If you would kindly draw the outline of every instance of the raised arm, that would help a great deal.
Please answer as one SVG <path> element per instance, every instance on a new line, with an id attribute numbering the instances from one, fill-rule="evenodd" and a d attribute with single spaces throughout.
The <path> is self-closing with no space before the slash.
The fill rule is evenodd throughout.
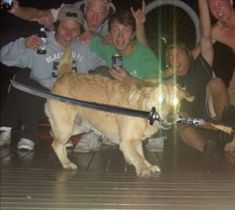
<path id="1" fill-rule="evenodd" d="M 53 23 L 54 19 L 50 11 L 51 10 L 41 10 L 36 8 L 30 7 L 26 7 L 20 6 L 18 1 L 16 0 L 14 0 L 13 6 L 11 10 L 9 12 L 14 15 L 22 19 L 29 21 L 35 21 L 43 25 L 48 28 L 50 28 Z"/>
<path id="2" fill-rule="evenodd" d="M 200 23 L 201 35 L 200 41 L 198 45 L 193 51 L 193 57 L 196 58 L 200 52 L 209 65 L 210 64 L 212 67 L 214 55 L 212 39 L 211 28 L 210 15 L 207 0 L 198 0 L 199 10 Z"/>
<path id="3" fill-rule="evenodd" d="M 31 7 L 26 7 L 20 6 L 18 1 L 16 0 L 14 0 L 13 3 L 12 9 L 8 11 L 12 14 L 20 18 L 25 20 L 32 21 L 32 19 L 37 18 L 39 18 L 41 15 L 41 10 Z"/>
<path id="4" fill-rule="evenodd" d="M 132 6 L 130 9 L 131 11 L 133 16 L 134 16 L 136 23 L 136 36 L 137 38 L 142 44 L 147 45 L 148 45 L 148 43 L 146 37 L 145 31 L 144 24 L 146 20 L 145 11 L 145 4 L 144 0 L 142 2 L 142 8 L 138 9 L 135 11 Z"/>

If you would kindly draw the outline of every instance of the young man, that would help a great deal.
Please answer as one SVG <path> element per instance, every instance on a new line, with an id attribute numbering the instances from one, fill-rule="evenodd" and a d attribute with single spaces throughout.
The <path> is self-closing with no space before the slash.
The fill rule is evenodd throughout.
<path id="1" fill-rule="evenodd" d="M 145 46 L 135 39 L 136 31 L 136 20 L 132 15 L 131 11 L 127 10 L 120 10 L 112 15 L 109 20 L 109 29 L 113 45 L 107 45 L 103 43 L 100 37 L 93 37 L 90 41 L 90 47 L 95 53 L 106 61 L 108 66 L 111 69 L 105 74 L 109 74 L 114 78 L 121 81 L 128 82 L 133 82 L 137 79 L 147 79 L 153 77 L 158 77 L 160 73 L 159 74 L 160 65 L 154 53 L 149 48 Z M 89 138 L 90 140 L 83 141 L 83 138 L 74 149 L 74 151 L 79 152 L 85 151 L 81 149 L 86 147 L 87 151 L 94 150 L 94 140 L 99 138 L 97 137 L 91 133 Z M 123 67 L 112 66 L 112 56 L 117 53 L 122 56 L 123 62 Z M 105 73 L 106 69 L 101 73 Z"/>
<path id="2" fill-rule="evenodd" d="M 228 104 L 229 100 L 225 85 L 221 79 L 217 78 L 212 78 L 212 66 L 214 55 L 212 42 L 209 11 L 207 3 L 205 0 L 198 0 L 199 4 L 200 18 L 201 29 L 200 52 L 202 52 L 198 55 L 195 50 L 191 52 L 184 44 L 178 43 L 168 46 L 166 53 L 166 59 L 169 66 L 175 72 L 175 79 L 177 83 L 186 88 L 186 89 L 190 94 L 195 96 L 195 101 L 191 103 L 183 102 L 181 111 L 186 115 L 207 120 L 222 120 L 222 117 L 224 109 Z M 220 138 L 220 133 L 198 130 L 194 128 L 185 126 L 179 126 L 179 132 L 181 137 L 186 143 L 205 154 L 212 161 L 220 158 L 222 151 L 225 142 L 231 140 L 231 135 L 229 139 Z M 211 111 L 212 104 L 214 109 Z"/>
<path id="3" fill-rule="evenodd" d="M 3 46 L 0 52 L 1 56 L 0 61 L 7 66 L 16 66 L 22 68 L 30 68 L 30 77 L 24 82 L 29 85 L 44 89 L 45 90 L 50 90 L 57 75 L 57 69 L 65 47 L 71 46 L 73 55 L 73 71 L 85 73 L 101 65 L 106 65 L 105 61 L 98 57 L 95 53 L 91 52 L 88 46 L 77 40 L 81 32 L 81 24 L 83 20 L 81 12 L 72 5 L 67 5 L 62 7 L 58 15 L 55 25 L 55 32 L 47 32 L 47 51 L 45 55 L 37 54 L 37 49 L 39 49 L 42 43 L 41 39 L 35 35 L 25 38 L 20 38 L 15 41 Z M 44 114 L 44 107 L 45 99 L 23 93 L 19 90 L 16 98 L 9 97 L 2 111 L 1 118 L 1 141 L 4 141 L 4 137 L 10 137 L 11 128 L 16 126 L 18 120 L 21 120 L 22 126 L 22 131 L 21 138 L 17 146 L 18 149 L 22 149 L 33 150 L 37 137 L 37 124 Z M 10 104 L 15 104 L 14 108 Z M 9 110 L 9 107 L 15 110 Z M 18 112 L 19 116 L 14 114 Z M 13 87 L 12 91 L 16 91 Z M 13 103 L 10 99 L 14 100 Z"/>
<path id="4" fill-rule="evenodd" d="M 145 46 L 137 40 L 135 39 L 136 35 L 136 22 L 131 12 L 127 10 L 120 10 L 110 17 L 109 24 L 109 29 L 113 45 L 107 45 L 103 43 L 99 37 L 92 37 L 90 44 L 91 50 L 93 51 L 107 62 L 107 65 L 111 68 L 110 73 L 113 77 L 119 80 L 124 80 L 131 79 L 132 77 L 140 79 L 147 79 L 153 77 L 159 76 L 160 72 L 159 71 L 160 67 L 156 55 L 152 52 L 150 48 Z M 119 54 L 123 59 L 123 67 L 112 66 L 112 56 L 115 54 Z"/>
<path id="5" fill-rule="evenodd" d="M 235 55 L 235 10 L 233 7 L 233 0 L 208 0 L 209 8 L 211 13 L 217 20 L 217 22 L 213 25 L 212 30 L 212 37 L 214 42 L 218 41 L 226 45 L 233 50 L 233 51 Z M 232 77 L 229 84 L 228 90 L 230 98 L 230 104 L 231 104 L 235 105 L 235 69 L 234 69 Z M 232 142 L 225 145 L 225 151 L 227 151 L 233 155 L 234 157 L 235 155 L 235 135 L 234 138 Z"/>

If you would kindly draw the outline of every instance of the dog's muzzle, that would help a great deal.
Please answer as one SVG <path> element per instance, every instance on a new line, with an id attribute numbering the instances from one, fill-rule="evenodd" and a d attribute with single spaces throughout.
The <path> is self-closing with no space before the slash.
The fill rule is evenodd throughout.
<path id="1" fill-rule="evenodd" d="M 159 119 L 159 122 L 160 126 L 164 129 L 170 129 L 172 125 L 176 124 L 177 122 L 178 117 L 177 116 L 175 113 L 171 113 L 167 115 L 166 120 L 161 119 L 160 121 Z"/>

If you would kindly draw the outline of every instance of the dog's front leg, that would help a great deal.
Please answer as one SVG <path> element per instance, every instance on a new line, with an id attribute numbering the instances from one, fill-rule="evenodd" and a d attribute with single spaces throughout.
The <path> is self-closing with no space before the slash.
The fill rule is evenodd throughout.
<path id="1" fill-rule="evenodd" d="M 144 157 L 140 155 L 138 151 L 136 149 L 137 144 L 141 144 L 141 142 L 133 140 L 130 140 L 126 141 L 121 141 L 120 145 L 120 149 L 123 153 L 125 158 L 130 164 L 134 165 L 134 166 L 136 170 L 137 176 L 144 177 L 150 177 L 152 172 L 151 168 L 146 165 Z"/>
<path id="2" fill-rule="evenodd" d="M 136 149 L 141 156 L 142 156 L 147 167 L 151 169 L 150 170 L 154 173 L 155 172 L 159 172 L 162 170 L 158 167 L 160 166 L 154 165 L 153 165 L 146 160 L 143 150 L 143 146 L 141 142 L 140 144 L 138 144 L 136 145 Z"/>

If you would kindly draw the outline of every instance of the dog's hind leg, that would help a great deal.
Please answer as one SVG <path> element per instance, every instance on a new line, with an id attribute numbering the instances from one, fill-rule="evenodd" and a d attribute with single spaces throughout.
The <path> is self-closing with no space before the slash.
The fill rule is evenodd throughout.
<path id="1" fill-rule="evenodd" d="M 64 109 L 59 110 L 59 114 L 53 114 L 53 117 L 50 117 L 50 120 L 54 138 L 52 143 L 52 147 L 56 154 L 64 169 L 75 169 L 77 168 L 76 164 L 73 163 L 68 159 L 65 144 L 68 141 L 72 134 L 74 121 L 76 115 L 76 111 L 69 111 L 71 112 L 66 111 L 66 108 Z"/>

